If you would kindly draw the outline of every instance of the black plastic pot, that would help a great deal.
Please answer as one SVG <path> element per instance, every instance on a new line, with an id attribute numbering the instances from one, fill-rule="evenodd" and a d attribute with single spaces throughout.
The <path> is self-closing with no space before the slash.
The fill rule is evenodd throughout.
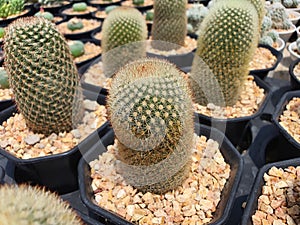
<path id="1" fill-rule="evenodd" d="M 242 160 L 240 155 L 237 151 L 224 135 L 224 134 L 217 130 L 203 125 L 196 124 L 195 132 L 198 134 L 203 135 L 216 141 L 220 144 L 220 149 L 224 157 L 226 162 L 230 164 L 231 171 L 230 176 L 222 192 L 221 199 L 214 214 L 214 219 L 208 224 L 213 225 L 217 225 L 225 224 L 230 214 L 237 189 L 243 168 Z M 114 143 L 114 133 L 112 129 L 100 140 L 103 141 L 95 144 L 80 161 L 78 168 L 79 178 L 80 194 L 83 202 L 88 208 L 90 217 L 91 217 L 105 224 L 131 225 L 133 224 L 125 220 L 114 213 L 112 213 L 96 205 L 91 187 L 90 168 L 88 164 L 91 161 L 99 157 L 97 156 L 107 150 L 102 147 Z"/>
<path id="2" fill-rule="evenodd" d="M 298 59 L 294 61 L 290 64 L 289 69 L 290 81 L 292 89 L 296 89 L 294 90 L 300 89 L 300 76 L 298 79 L 296 76 L 294 72 L 294 68 L 300 63 L 300 59 Z"/>
<path id="3" fill-rule="evenodd" d="M 59 11 L 70 6 L 72 4 L 69 2 L 65 1 L 65 4 L 61 5 L 53 6 L 43 6 L 39 3 L 35 3 L 33 6 L 33 7 L 36 11 L 40 11 L 40 8 L 42 8 L 46 11 L 52 13 L 54 15 L 58 15 Z"/>
<path id="4" fill-rule="evenodd" d="M 75 65 L 76 63 L 77 68 L 79 68 L 89 63 L 97 58 L 101 55 L 101 53 L 93 57 L 80 62 L 76 62 Z M 95 39 L 82 39 L 79 41 L 83 41 L 81 42 L 85 43 L 89 42 L 94 44 L 96 45 L 99 46 L 101 45 L 101 42 Z"/>
<path id="5" fill-rule="evenodd" d="M 265 45 L 259 44 L 258 48 L 259 47 L 261 47 L 266 48 L 271 51 L 272 54 L 276 57 L 276 61 L 274 65 L 272 67 L 264 69 L 251 70 L 250 73 L 256 75 L 262 79 L 263 79 L 267 76 L 269 72 L 275 70 L 278 65 L 282 59 L 283 58 L 283 54 L 282 53 L 278 51 L 274 48 L 268 45 Z"/>
<path id="6" fill-rule="evenodd" d="M 300 90 L 298 91 L 291 91 L 284 94 L 278 104 L 273 115 L 272 119 L 273 123 L 274 123 L 279 131 L 281 136 L 279 140 L 285 144 L 284 153 L 286 156 L 288 148 L 291 152 L 291 157 L 296 158 L 296 157 L 300 157 L 300 144 L 279 124 L 279 118 L 283 111 L 285 110 L 286 106 L 290 100 L 294 97 L 299 97 L 300 99 Z"/>
<path id="7" fill-rule="evenodd" d="M 113 2 L 99 3 L 94 2 L 96 1 L 90 0 L 89 3 L 89 4 L 93 6 L 98 7 L 104 8 L 111 5 L 120 5 L 123 0 L 121 0 Z"/>
<path id="8" fill-rule="evenodd" d="M 289 166 L 293 166 L 295 167 L 300 165 L 300 159 L 298 158 L 299 159 L 288 160 L 280 162 L 268 164 L 261 168 L 257 176 L 253 187 L 250 195 L 248 198 L 246 207 L 241 221 L 241 225 L 253 225 L 252 220 L 251 218 L 257 208 L 258 204 L 258 199 L 262 192 L 262 187 L 264 184 L 263 176 L 271 167 L 275 166 L 278 168 L 285 168 Z"/>
<path id="9" fill-rule="evenodd" d="M 59 14 L 64 16 L 68 19 L 67 20 L 72 18 L 75 17 L 80 18 L 91 19 L 94 12 L 97 11 L 97 8 L 95 8 L 95 11 L 91 12 L 83 13 L 85 14 L 80 13 L 76 14 L 68 14 L 64 12 L 66 10 L 72 8 L 72 6 L 70 7 L 71 6 L 64 8 L 60 9 Z M 92 7 L 94 7 L 93 5 Z"/>
<path id="10" fill-rule="evenodd" d="M 247 126 L 248 122 L 253 119 L 260 116 L 262 114 L 263 110 L 270 98 L 270 89 L 269 85 L 268 85 L 258 77 L 257 76 L 252 74 L 257 85 L 265 90 L 265 98 L 261 104 L 257 112 L 252 115 L 243 117 L 235 118 L 223 119 L 213 118 L 202 114 L 196 113 L 197 117 L 196 119 L 199 120 L 199 124 L 204 124 L 209 126 L 213 126 L 213 127 L 225 132 L 226 137 L 232 142 L 232 144 L 240 149 L 245 149 L 250 146 L 245 146 L 242 144 L 244 140 Z"/>
<path id="11" fill-rule="evenodd" d="M 6 172 L 8 176 L 13 178 L 18 183 L 29 183 L 33 185 L 38 184 L 36 185 L 46 186 L 49 190 L 57 192 L 61 194 L 67 193 L 78 189 L 77 172 L 77 165 L 83 153 L 99 140 L 102 134 L 106 132 L 109 126 L 107 122 L 85 139 L 78 145 L 72 149 L 66 152 L 49 156 L 27 159 L 21 159 L 16 157 L 0 147 L 0 154 L 7 158 Z M 1 124 L 15 113 L 17 110 L 16 106 L 12 106 L 0 113 L 0 122 Z M 93 100 L 97 96 L 93 93 L 88 93 Z"/>
<path id="12" fill-rule="evenodd" d="M 188 3 L 200 3 L 204 5 L 205 6 L 207 6 L 210 1 L 211 0 L 199 0 L 201 1 L 197 0 L 188 0 Z"/>
<path id="13" fill-rule="evenodd" d="M 87 83 L 84 82 L 84 74 L 89 68 L 90 67 L 95 64 L 101 61 L 101 57 L 97 57 L 97 58 L 81 67 L 80 67 L 78 71 L 81 77 L 81 81 L 82 87 L 87 90 L 90 91 L 101 94 L 106 96 L 108 94 L 108 90 L 106 88 L 102 87 Z"/>
<path id="14" fill-rule="evenodd" d="M 8 108 L 9 107 L 14 105 L 14 101 L 11 99 L 7 100 L 4 100 L 0 101 L 0 111 L 2 111 Z"/>

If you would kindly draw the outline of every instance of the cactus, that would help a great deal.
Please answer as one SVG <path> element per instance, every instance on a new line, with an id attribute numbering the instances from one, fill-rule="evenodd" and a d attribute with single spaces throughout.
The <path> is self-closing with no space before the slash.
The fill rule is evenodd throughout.
<path id="1" fill-rule="evenodd" d="M 74 18 L 70 19 L 67 23 L 67 28 L 72 31 L 77 30 L 79 30 L 83 28 L 84 26 L 82 22 L 82 21 L 77 18 Z"/>
<path id="2" fill-rule="evenodd" d="M 34 14 L 34 16 L 45 17 L 43 18 L 50 20 L 48 21 L 52 21 L 54 18 L 53 14 L 49 12 L 45 12 L 42 8 L 40 11 Z"/>
<path id="3" fill-rule="evenodd" d="M 120 6 L 116 5 L 109 5 L 111 6 L 107 6 L 105 9 L 105 13 L 108 14 L 114 9 Z"/>
<path id="4" fill-rule="evenodd" d="M 23 11 L 24 7 L 24 0 L 0 0 L 0 17 L 3 18 L 9 17 L 9 16 L 17 14 Z"/>
<path id="5" fill-rule="evenodd" d="M 80 88 L 78 73 L 66 41 L 62 35 L 58 31 L 53 23 L 41 17 L 27 17 L 16 20 L 7 27 L 4 46 L 5 58 L 5 68 L 9 76 L 10 85 L 13 91 L 19 111 L 24 117 L 28 128 L 35 132 L 41 133 L 47 135 L 71 130 L 73 125 L 75 125 L 81 121 L 83 115 L 82 98 L 82 92 Z"/>
<path id="6" fill-rule="evenodd" d="M 0 28 L 0 38 L 4 38 L 5 34 L 5 28 L 1 27 Z"/>
<path id="7" fill-rule="evenodd" d="M 271 18 L 272 22 L 272 28 L 274 29 L 278 29 L 289 30 L 292 26 L 293 25 L 289 18 L 285 8 L 281 3 L 277 2 L 275 3 L 274 3 L 268 7 L 268 11 L 266 15 Z"/>
<path id="8" fill-rule="evenodd" d="M 145 41 L 147 37 L 147 27 L 145 19 L 141 13 L 137 9 L 133 8 L 125 7 L 118 7 L 110 12 L 105 20 L 103 24 L 102 31 L 102 46 L 103 52 L 102 56 L 104 73 L 108 78 L 117 70 L 124 65 L 129 62 L 146 56 L 146 45 Z"/>
<path id="9" fill-rule="evenodd" d="M 80 12 L 85 11 L 87 8 L 87 4 L 84 2 L 80 2 L 78 3 L 74 3 L 72 6 L 73 11 Z"/>
<path id="10" fill-rule="evenodd" d="M 154 3 L 154 18 L 152 28 L 152 39 L 154 40 L 150 45 L 155 49 L 167 51 L 179 48 L 185 44 L 185 39 L 187 32 L 187 23 L 186 10 L 187 0 L 156 0 Z"/>
<path id="11" fill-rule="evenodd" d="M 72 57 L 78 57 L 84 54 L 85 50 L 84 49 L 84 43 L 82 41 L 76 40 L 77 41 L 73 41 L 69 43 L 70 50 L 72 55 L 74 56 Z"/>
<path id="12" fill-rule="evenodd" d="M 172 64 L 164 60 L 149 58 L 134 61 L 121 68 L 114 76 L 108 98 L 108 109 L 110 120 L 118 141 L 118 150 L 116 153 L 116 157 L 119 161 L 117 169 L 124 178 L 126 182 L 143 192 L 163 193 L 176 188 L 188 176 L 190 165 L 190 157 L 193 140 L 193 112 L 192 101 L 189 88 L 186 80 L 178 69 Z"/>
<path id="13" fill-rule="evenodd" d="M 146 13 L 146 21 L 153 21 L 154 16 L 154 12 L 152 10 L 148 10 Z"/>
<path id="14" fill-rule="evenodd" d="M 254 6 L 247 1 L 231 0 L 226 1 L 217 1 L 210 10 L 209 14 L 204 20 L 200 28 L 201 32 L 198 38 L 198 45 L 192 67 L 190 79 L 191 86 L 197 103 L 203 105 L 210 103 L 221 106 L 225 105 L 230 106 L 235 104 L 238 99 L 249 71 L 249 63 L 253 56 L 258 43 L 259 31 L 259 24 L 258 15 Z"/>
<path id="15" fill-rule="evenodd" d="M 144 4 L 144 0 L 132 0 L 133 4 L 133 5 L 138 6 L 143 5 Z"/>
<path id="16" fill-rule="evenodd" d="M 287 8 L 297 8 L 300 2 L 299 0 L 282 0 L 282 5 Z"/>
<path id="17" fill-rule="evenodd" d="M 52 224 L 61 225 L 81 225 L 82 223 L 75 212 L 71 209 L 67 203 L 63 201 L 59 196 L 44 189 L 41 188 L 23 185 L 19 186 L 15 185 L 4 185 L 0 187 L 0 218 L 1 224 L 10 225 L 14 225 L 18 224 L 27 225 L 35 224 L 42 225 Z"/>
<path id="18" fill-rule="evenodd" d="M 253 4 L 258 14 L 259 22 L 259 24 L 261 24 L 266 13 L 265 10 L 265 0 L 247 0 Z"/>
<path id="19" fill-rule="evenodd" d="M 8 77 L 7 73 L 3 67 L 0 67 L 0 89 L 5 89 L 9 88 L 9 84 Z"/>
<path id="20" fill-rule="evenodd" d="M 259 42 L 260 44 L 272 46 L 274 42 L 273 39 L 269 36 L 264 36 L 260 38 Z"/>
<path id="21" fill-rule="evenodd" d="M 262 37 L 266 32 L 267 32 L 271 30 L 272 26 L 272 19 L 269 17 L 268 16 L 264 16 L 261 26 L 261 30 L 260 32 Z"/>
<path id="22" fill-rule="evenodd" d="M 193 6 L 187 10 L 187 20 L 189 25 L 192 26 L 189 33 L 197 33 L 197 32 L 199 29 L 201 23 L 205 17 L 208 13 L 209 10 L 204 5 L 200 4 L 193 4 Z"/>

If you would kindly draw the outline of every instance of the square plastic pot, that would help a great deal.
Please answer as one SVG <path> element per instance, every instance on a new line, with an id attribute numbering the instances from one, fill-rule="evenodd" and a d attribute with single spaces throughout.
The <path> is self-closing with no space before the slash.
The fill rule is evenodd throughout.
<path id="1" fill-rule="evenodd" d="M 221 199 L 214 214 L 214 219 L 208 224 L 213 225 L 218 225 L 225 224 L 231 213 L 235 197 L 235 194 L 240 180 L 243 168 L 243 162 L 239 153 L 224 135 L 224 134 L 217 130 L 203 125 L 196 124 L 195 132 L 199 135 L 203 135 L 216 141 L 220 144 L 220 150 L 227 163 L 229 163 L 231 169 L 230 176 L 225 185 L 222 192 Z M 107 150 L 102 146 L 106 147 L 114 142 L 114 133 L 112 129 L 108 133 L 101 138 L 101 144 L 100 142 L 93 146 L 87 154 L 80 160 L 78 168 L 79 180 L 79 184 L 81 199 L 88 209 L 90 217 L 102 223 L 107 224 L 132 225 L 132 223 L 122 218 L 116 214 L 97 206 L 91 186 L 90 168 L 88 163 L 97 158 L 99 155 Z"/>

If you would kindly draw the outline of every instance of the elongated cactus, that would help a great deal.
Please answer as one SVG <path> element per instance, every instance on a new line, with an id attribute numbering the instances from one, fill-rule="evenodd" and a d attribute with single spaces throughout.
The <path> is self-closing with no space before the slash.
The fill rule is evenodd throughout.
<path id="1" fill-rule="evenodd" d="M 187 33 L 187 23 L 186 10 L 187 0 L 155 0 L 154 5 L 154 18 L 152 28 L 152 39 L 154 40 L 152 43 L 152 47 L 156 49 L 168 51 L 169 50 L 176 49 L 182 46 L 184 46 L 185 42 L 185 38 Z"/>
<path id="2" fill-rule="evenodd" d="M 51 224 L 62 225 L 78 225 L 82 224 L 82 223 L 74 211 L 70 209 L 69 205 L 61 200 L 56 194 L 46 191 L 43 189 L 36 187 L 21 185 L 23 186 L 12 186 L 4 185 L 0 187 L 0 224 L 11 225 L 15 225 L 19 224 L 26 225 L 36 224 L 43 225 Z"/>
<path id="3" fill-rule="evenodd" d="M 144 192 L 162 193 L 177 188 L 187 176 L 189 172 L 189 165 L 194 132 L 193 125 L 193 113 L 192 102 L 189 89 L 186 81 L 179 70 L 172 64 L 166 61 L 155 59 L 141 59 L 126 65 L 118 71 L 113 80 L 108 99 L 108 105 L 110 120 L 118 140 L 118 149 L 116 157 L 121 161 L 118 165 L 118 169 L 128 183 Z"/>
<path id="4" fill-rule="evenodd" d="M 9 75 L 10 85 L 13 91 L 18 108 L 20 112 L 25 118 L 27 126 L 33 131 L 47 135 L 53 132 L 57 133 L 71 130 L 73 125 L 75 125 L 81 121 L 83 115 L 82 106 L 82 92 L 79 85 L 79 77 L 68 46 L 63 36 L 57 30 L 54 24 L 42 17 L 29 17 L 16 20 L 7 27 L 4 46 L 5 56 L 5 66 Z"/>
<path id="5" fill-rule="evenodd" d="M 5 18 L 9 16 L 17 14 L 23 11 L 24 7 L 24 0 L 0 0 L 0 16 L 1 18 Z"/>
<path id="6" fill-rule="evenodd" d="M 127 63 L 136 59 L 142 58 L 146 56 L 146 45 L 145 41 L 147 37 L 147 27 L 145 19 L 142 15 L 137 9 L 126 7 L 117 7 L 109 13 L 103 24 L 102 31 L 102 41 L 103 57 L 102 57 L 105 75 L 108 77 L 112 76 L 118 69 Z"/>
<path id="7" fill-rule="evenodd" d="M 212 102 L 217 105 L 231 105 L 235 104 L 240 94 L 249 71 L 249 63 L 253 57 L 258 42 L 260 26 L 259 27 L 258 15 L 252 4 L 247 1 L 231 0 L 219 1 L 213 5 L 208 15 L 204 20 L 200 28 L 201 32 L 199 36 L 197 49 L 193 63 L 190 79 L 196 102 L 202 105 Z"/>

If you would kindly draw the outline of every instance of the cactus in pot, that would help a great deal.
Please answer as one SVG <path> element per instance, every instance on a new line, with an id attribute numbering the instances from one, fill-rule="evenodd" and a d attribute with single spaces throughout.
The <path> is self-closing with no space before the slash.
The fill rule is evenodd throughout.
<path id="1" fill-rule="evenodd" d="M 282 0 L 282 5 L 287 8 L 297 8 L 300 2 L 299 0 Z"/>
<path id="2" fill-rule="evenodd" d="M 154 16 L 152 28 L 152 38 L 153 40 L 151 44 L 154 49 L 162 50 L 167 51 L 179 48 L 185 44 L 185 39 L 187 32 L 187 23 L 186 10 L 187 0 L 156 0 L 154 3 Z"/>
<path id="3" fill-rule="evenodd" d="M 193 63 L 190 78 L 190 82 L 195 98 L 196 103 L 203 105 L 210 103 L 217 105 L 224 106 L 224 103 L 228 106 L 234 105 L 238 99 L 249 72 L 249 63 L 253 57 L 256 48 L 258 43 L 259 33 L 260 28 L 258 15 L 254 6 L 248 1 L 229 0 L 227 1 L 217 1 L 211 8 L 209 13 L 201 25 L 197 49 Z"/>
<path id="4" fill-rule="evenodd" d="M 268 6 L 266 15 L 271 18 L 272 22 L 272 28 L 275 29 L 289 30 L 292 26 L 293 25 L 291 21 L 290 21 L 285 7 L 279 2 L 276 2 Z"/>
<path id="5" fill-rule="evenodd" d="M 117 7 L 110 12 L 107 17 L 104 21 L 102 29 L 102 43 L 101 43 L 103 51 L 102 57 L 104 73 L 107 77 L 111 77 L 118 69 L 127 63 L 136 59 L 142 58 L 146 56 L 146 47 L 147 31 L 147 27 L 145 19 L 141 13 L 137 9 L 133 8 L 125 7 Z"/>
<path id="6" fill-rule="evenodd" d="M 4 45 L 5 59 L 5 68 L 8 73 L 10 85 L 13 90 L 16 103 L 20 112 L 24 117 L 28 128 L 35 132 L 47 135 L 71 130 L 76 125 L 81 122 L 83 115 L 82 99 L 83 101 L 82 91 L 80 87 L 78 73 L 68 46 L 65 39 L 57 30 L 54 24 L 47 20 L 41 17 L 27 17 L 16 20 L 7 27 L 6 32 Z"/>
<path id="7" fill-rule="evenodd" d="M 126 65 L 117 72 L 113 79 L 108 98 L 108 109 L 110 120 L 118 141 L 118 150 L 115 157 L 119 160 L 117 169 L 128 183 L 143 192 L 163 193 L 176 188 L 188 175 L 190 167 L 190 159 L 194 133 L 193 122 L 193 112 L 192 101 L 188 84 L 186 80 L 178 69 L 172 64 L 166 61 L 152 58 L 148 59 L 147 58 L 132 62 Z"/>
<path id="8" fill-rule="evenodd" d="M 26 225 L 37 224 L 41 225 L 45 224 L 70 225 L 81 225 L 82 223 L 75 212 L 71 210 L 68 204 L 61 199 L 55 194 L 38 187 L 23 185 L 19 186 L 15 185 L 4 185 L 0 187 L 0 218 L 1 224 L 10 225 L 14 225 L 19 224 Z"/>
<path id="9" fill-rule="evenodd" d="M 23 11 L 24 7 L 24 0 L 0 0 L 0 16 L 1 18 L 5 18 L 9 16 L 17 14 Z"/>

